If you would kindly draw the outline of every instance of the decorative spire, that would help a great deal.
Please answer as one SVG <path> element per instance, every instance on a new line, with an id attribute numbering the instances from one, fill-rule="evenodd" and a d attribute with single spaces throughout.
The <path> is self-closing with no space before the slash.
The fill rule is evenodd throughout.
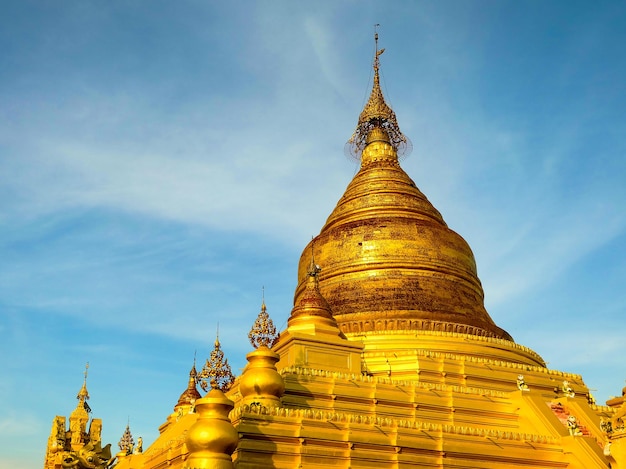
<path id="1" fill-rule="evenodd" d="M 322 269 L 316 264 L 312 251 L 311 260 L 307 273 L 304 288 L 293 308 L 288 321 L 289 328 L 303 328 L 307 330 L 321 328 L 333 331 L 340 335 L 342 335 L 338 328 L 337 323 L 331 312 L 330 306 L 319 290 L 319 281 L 318 276 Z"/>
<path id="2" fill-rule="evenodd" d="M 204 391 L 207 391 L 210 387 L 214 389 L 219 389 L 225 392 L 231 387 L 235 379 L 230 366 L 221 349 L 221 345 L 219 341 L 219 328 L 214 345 L 214 348 L 201 371 L 197 376 L 197 380 Z"/>
<path id="3" fill-rule="evenodd" d="M 380 87 L 379 68 L 379 56 L 383 54 L 385 49 L 378 49 L 378 37 L 377 28 L 380 24 L 375 24 L 375 56 L 373 65 L 374 73 L 374 83 L 369 99 L 361 113 L 355 131 L 346 144 L 345 151 L 347 155 L 358 160 L 367 144 L 373 140 L 369 136 L 375 128 L 382 131 L 375 134 L 376 140 L 388 141 L 396 151 L 399 157 L 408 156 L 412 150 L 412 143 L 400 130 L 394 111 L 387 105 Z"/>
<path id="4" fill-rule="evenodd" d="M 129 423 L 127 423 L 127 426 L 118 444 L 121 453 L 128 455 L 132 454 L 134 445 L 134 440 L 131 432 L 129 427 Z"/>
<path id="5" fill-rule="evenodd" d="M 317 265 L 312 257 L 310 265 L 307 274 L 305 289 L 300 302 L 294 306 L 289 320 L 301 316 L 317 316 L 329 319 L 336 324 L 331 312 L 329 305 L 319 291 L 319 283 L 318 276 L 322 269 Z"/>
<path id="6" fill-rule="evenodd" d="M 82 386 L 78 394 L 77 395 L 77 399 L 79 400 L 79 404 L 81 404 L 86 405 L 86 401 L 90 398 L 87 390 L 86 383 L 87 378 L 88 374 L 89 363 L 87 362 L 85 367 L 84 376 L 84 381 Z"/>
<path id="7" fill-rule="evenodd" d="M 279 337 L 279 333 L 277 333 L 275 325 L 267 312 L 267 309 L 264 300 L 264 290 L 263 292 L 263 298 L 260 312 L 257 317 L 251 329 L 248 334 L 248 337 L 253 347 L 257 349 L 264 346 L 270 348 L 276 343 Z"/>
<path id="8" fill-rule="evenodd" d="M 311 262 L 307 271 L 308 277 L 312 277 L 314 279 L 315 285 L 318 285 L 318 276 L 321 271 L 321 267 L 315 263 L 314 246 L 315 238 L 312 238 L 311 245 Z"/>
<path id="9" fill-rule="evenodd" d="M 188 385 L 185 391 L 181 394 L 177 403 L 174 409 L 184 405 L 193 406 L 196 400 L 202 398 L 196 387 L 196 384 L 198 380 L 198 374 L 196 368 L 196 359 L 194 353 L 194 360 L 193 365 L 189 373 Z"/>
<path id="10" fill-rule="evenodd" d="M 85 367 L 83 384 L 76 397 L 78 400 L 77 406 L 72 415 L 77 416 L 85 411 L 84 416 L 91 412 L 91 409 L 87 402 L 90 397 L 87 388 L 86 382 L 88 373 L 89 363 L 87 362 Z"/>

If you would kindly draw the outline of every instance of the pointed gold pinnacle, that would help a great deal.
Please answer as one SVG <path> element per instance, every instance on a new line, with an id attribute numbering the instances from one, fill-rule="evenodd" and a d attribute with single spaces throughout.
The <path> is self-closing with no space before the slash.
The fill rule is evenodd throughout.
<path id="1" fill-rule="evenodd" d="M 385 100 L 380 85 L 379 69 L 380 65 L 379 57 L 384 53 L 385 49 L 378 49 L 378 34 L 376 31 L 375 36 L 376 51 L 373 65 L 374 73 L 374 81 L 372 90 L 370 96 L 361 113 L 355 130 L 353 134 L 346 144 L 345 150 L 346 154 L 358 160 L 368 142 L 368 137 L 374 129 L 379 129 L 383 131 L 386 141 L 388 141 L 396 151 L 399 157 L 408 156 L 412 149 L 412 143 L 400 130 L 395 113 L 388 105 Z"/>
<path id="2" fill-rule="evenodd" d="M 269 316 L 264 300 L 261 307 L 261 310 L 248 334 L 248 337 L 253 347 L 256 348 L 263 346 L 270 348 L 276 343 L 279 337 L 274 324 Z"/>

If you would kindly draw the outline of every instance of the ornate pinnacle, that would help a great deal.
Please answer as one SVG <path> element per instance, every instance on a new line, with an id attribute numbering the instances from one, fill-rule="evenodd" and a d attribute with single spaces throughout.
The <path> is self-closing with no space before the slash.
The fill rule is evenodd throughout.
<path id="1" fill-rule="evenodd" d="M 134 444 L 134 440 L 128 424 L 118 444 L 120 450 L 128 455 L 132 453 Z"/>
<path id="2" fill-rule="evenodd" d="M 185 391 L 181 395 L 174 409 L 176 410 L 177 406 L 188 405 L 192 405 L 194 401 L 202 397 L 197 390 L 196 385 L 198 381 L 198 374 L 196 368 L 196 363 L 195 352 L 194 354 L 194 362 L 189 374 L 188 385 Z"/>
<path id="3" fill-rule="evenodd" d="M 82 386 L 78 394 L 77 395 L 77 399 L 82 403 L 89 399 L 89 395 L 87 390 L 86 383 L 87 378 L 88 374 L 89 363 L 87 362 L 85 367 L 84 376 L 84 381 Z"/>
<path id="4" fill-rule="evenodd" d="M 346 144 L 345 151 L 349 156 L 359 159 L 362 152 L 368 143 L 368 137 L 372 131 L 377 128 L 383 131 L 387 141 L 391 144 L 396 151 L 399 157 L 408 156 L 412 149 L 412 145 L 409 139 L 401 133 L 394 111 L 386 103 L 380 86 L 379 69 L 379 56 L 383 54 L 385 49 L 378 49 L 378 34 L 376 31 L 375 36 L 376 51 L 373 65 L 374 71 L 374 81 L 372 90 L 369 99 L 361 113 L 355 130 L 353 134 Z"/>
<path id="5" fill-rule="evenodd" d="M 276 343 L 279 337 L 273 322 L 268 313 L 264 300 L 263 299 L 261 310 L 248 334 L 248 337 L 253 347 L 256 349 L 262 346 L 270 348 Z"/>
<path id="6" fill-rule="evenodd" d="M 307 271 L 307 276 L 315 278 L 316 283 L 317 283 L 319 274 L 322 270 L 320 266 L 316 264 L 313 257 L 312 256 L 311 262 Z"/>
<path id="7" fill-rule="evenodd" d="M 320 266 L 315 263 L 314 252 L 314 238 L 312 238 L 311 245 L 311 262 L 307 271 L 307 275 L 314 278 L 316 286 L 318 283 L 318 277 L 319 273 L 322 270 Z"/>
<path id="8" fill-rule="evenodd" d="M 219 337 L 216 338 L 214 349 L 210 354 L 210 358 L 206 360 L 206 362 L 202 370 L 198 373 L 196 378 L 202 389 L 206 392 L 210 387 L 214 389 L 219 389 L 225 393 L 232 385 L 235 379 L 230 366 L 221 349 L 221 345 L 219 341 Z"/>

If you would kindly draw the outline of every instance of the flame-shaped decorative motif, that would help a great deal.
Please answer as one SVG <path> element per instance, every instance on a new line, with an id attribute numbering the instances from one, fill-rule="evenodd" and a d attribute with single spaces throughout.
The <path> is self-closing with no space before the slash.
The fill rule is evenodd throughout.
<path id="1" fill-rule="evenodd" d="M 225 393 L 232 385 L 235 379 L 228 361 L 225 357 L 224 353 L 221 349 L 221 345 L 218 338 L 216 338 L 214 348 L 201 371 L 197 376 L 197 381 L 201 387 L 206 392 L 209 388 L 218 389 Z"/>
<path id="2" fill-rule="evenodd" d="M 257 349 L 261 346 L 266 346 L 270 348 L 276 343 L 279 337 L 279 333 L 277 333 L 275 326 L 268 313 L 265 303 L 263 301 L 261 308 L 261 310 L 248 334 L 248 337 L 253 347 Z"/>

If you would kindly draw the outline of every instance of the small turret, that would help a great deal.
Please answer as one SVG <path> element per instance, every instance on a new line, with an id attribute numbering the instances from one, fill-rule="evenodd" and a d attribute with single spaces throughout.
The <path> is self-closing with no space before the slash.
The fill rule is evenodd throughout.
<path id="1" fill-rule="evenodd" d="M 194 363 L 190 371 L 188 383 L 187 387 L 183 393 L 181 394 L 177 403 L 174 407 L 174 412 L 177 413 L 185 414 L 193 411 L 197 400 L 201 398 L 201 395 L 198 391 L 196 385 L 198 378 L 198 374 L 196 370 L 195 357 L 194 359 Z"/>

